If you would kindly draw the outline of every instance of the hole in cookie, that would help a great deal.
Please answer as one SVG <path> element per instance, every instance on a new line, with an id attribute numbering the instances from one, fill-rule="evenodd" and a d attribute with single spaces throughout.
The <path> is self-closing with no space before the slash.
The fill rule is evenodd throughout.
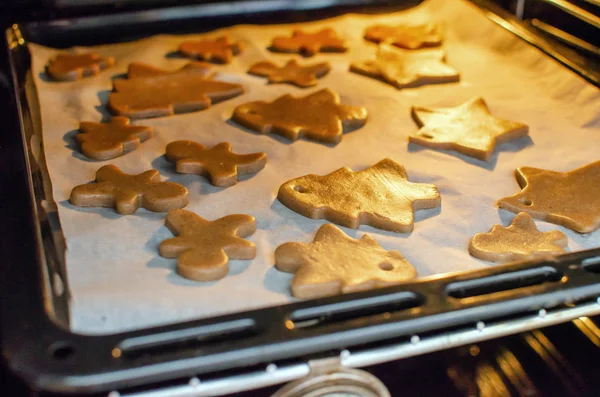
<path id="1" fill-rule="evenodd" d="M 390 271 L 393 270 L 393 265 L 387 262 L 383 262 L 379 264 L 379 268 L 382 270 L 386 271 Z"/>
<path id="2" fill-rule="evenodd" d="M 306 192 L 305 188 L 302 186 L 296 185 L 298 186 L 294 186 L 294 190 L 300 193 L 302 193 Z"/>
<path id="3" fill-rule="evenodd" d="M 427 133 L 421 133 L 421 135 L 420 136 L 426 139 L 433 139 L 433 136 Z"/>
<path id="4" fill-rule="evenodd" d="M 533 204 L 531 200 L 527 198 L 522 197 L 522 198 L 519 199 L 520 202 L 526 206 L 531 206 Z"/>
<path id="5" fill-rule="evenodd" d="M 247 114 L 254 115 L 258 114 L 257 111 L 253 110 L 249 110 L 248 109 Z"/>

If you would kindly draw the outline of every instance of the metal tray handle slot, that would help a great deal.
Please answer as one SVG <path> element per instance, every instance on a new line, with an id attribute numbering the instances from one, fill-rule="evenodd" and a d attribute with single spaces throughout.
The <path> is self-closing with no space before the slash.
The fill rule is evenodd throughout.
<path id="1" fill-rule="evenodd" d="M 581 267 L 585 270 L 589 272 L 596 273 L 600 273 L 600 255 L 597 256 L 584 259 L 581 263 Z"/>

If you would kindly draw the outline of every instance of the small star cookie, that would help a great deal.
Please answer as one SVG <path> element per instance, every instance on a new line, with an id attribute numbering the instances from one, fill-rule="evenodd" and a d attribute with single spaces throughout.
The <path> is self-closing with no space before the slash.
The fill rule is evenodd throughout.
<path id="1" fill-rule="evenodd" d="M 380 44 L 375 59 L 352 63 L 350 67 L 350 71 L 372 77 L 381 79 L 399 89 L 414 87 L 431 84 L 455 82 L 459 81 L 459 73 L 444 62 L 445 54 L 444 50 L 429 50 L 411 51 L 398 49 L 388 44 Z"/>
<path id="2" fill-rule="evenodd" d="M 292 53 L 300 53 L 306 56 L 312 56 L 319 52 L 346 52 L 348 47 L 343 39 L 339 38 L 334 30 L 330 28 L 326 28 L 314 33 L 306 33 L 300 30 L 295 30 L 291 37 L 285 37 L 279 36 L 274 39 L 270 48 L 273 51 Z"/>
<path id="3" fill-rule="evenodd" d="M 196 59 L 220 63 L 230 63 L 234 55 L 238 55 L 242 50 L 241 43 L 232 41 L 228 36 L 223 36 L 216 39 L 207 39 L 192 41 L 184 41 L 179 47 L 179 52 L 186 57 Z"/>
<path id="4" fill-rule="evenodd" d="M 166 156 L 169 161 L 176 162 L 176 166 L 177 172 L 186 174 L 190 173 L 208 176 L 213 185 L 223 187 L 232 186 L 238 182 L 238 175 L 243 175 L 257 172 L 265 167 L 267 160 L 266 153 L 255 153 L 242 155 L 231 152 L 231 145 L 226 142 L 220 143 L 212 148 L 207 150 L 203 145 L 190 141 L 176 141 L 168 144 L 166 150 Z"/>
<path id="5" fill-rule="evenodd" d="M 313 86 L 317 84 L 317 79 L 327 74 L 330 70 L 330 66 L 327 62 L 311 65 L 301 66 L 294 60 L 289 60 L 284 66 L 280 67 L 271 62 L 265 61 L 256 63 L 249 69 L 248 73 L 260 76 L 268 77 L 269 83 L 291 83 L 303 88 Z"/>
<path id="6" fill-rule="evenodd" d="M 319 228 L 312 243 L 306 244 L 293 242 L 289 242 L 279 246 L 275 252 L 275 265 L 278 270 L 295 274 L 291 284 L 292 293 L 295 297 L 303 299 L 310 299 L 361 291 L 389 286 L 410 280 L 415 278 L 417 274 L 413 266 L 397 251 L 388 251 L 384 249 L 370 236 L 366 234 L 360 239 L 354 239 L 348 236 L 338 228 L 330 224 L 325 224 Z"/>
<path id="7" fill-rule="evenodd" d="M 427 24 L 390 26 L 386 25 L 375 25 L 366 29 L 364 36 L 365 39 L 377 43 L 385 42 L 400 48 L 413 50 L 425 47 L 436 47 L 441 45 L 442 41 L 442 36 L 439 27 L 435 24 L 429 23 Z"/>
<path id="8" fill-rule="evenodd" d="M 433 148 L 453 150 L 481 160 L 486 161 L 493 155 L 496 144 L 502 143 L 520 138 L 528 134 L 528 126 L 519 122 L 502 119 L 492 116 L 484 100 L 478 97 L 471 99 L 462 105 L 452 108 L 435 108 L 413 107 L 411 111 L 413 118 L 420 128 L 418 132 L 409 136 L 409 142 Z"/>
<path id="9" fill-rule="evenodd" d="M 112 57 L 103 58 L 94 53 L 84 53 L 82 54 L 60 54 L 55 57 L 50 59 L 46 67 L 46 71 L 54 80 L 61 81 L 74 81 L 86 77 L 97 75 L 103 70 L 114 65 L 115 61 Z"/>
<path id="10" fill-rule="evenodd" d="M 178 258 L 177 269 L 178 274 L 189 279 L 199 281 L 209 281 L 221 279 L 227 275 L 229 259 L 253 259 L 256 255 L 256 245 L 242 238 L 253 234 L 256 229 L 256 222 L 253 216 L 239 214 L 226 216 L 214 221 L 208 221 L 189 211 L 178 209 L 169 211 L 166 221 L 166 225 L 176 237 L 163 241 L 159 247 L 159 254 L 166 258 Z"/>
<path id="11" fill-rule="evenodd" d="M 263 134 L 274 133 L 285 137 L 291 140 L 296 140 L 302 137 L 322 142 L 340 143 L 344 129 L 355 129 L 363 126 L 367 119 L 367 110 L 361 107 L 341 105 L 339 95 L 329 89 L 324 89 L 304 97 L 296 98 L 288 94 L 280 97 L 272 102 L 258 101 L 251 102 L 237 106 L 234 110 L 232 120 L 245 127 Z"/>
<path id="12" fill-rule="evenodd" d="M 133 126 L 129 125 L 129 119 L 124 117 L 117 116 L 112 118 L 109 123 L 84 122 L 80 122 L 80 133 L 76 135 L 76 139 L 80 144 L 82 152 L 86 157 L 95 160 L 106 160 L 118 157 L 129 152 L 139 148 L 140 144 L 153 136 L 153 128 L 144 126 Z"/>
<path id="13" fill-rule="evenodd" d="M 568 172 L 557 172 L 529 167 L 521 167 L 516 170 L 516 178 L 523 191 L 512 196 L 503 198 L 497 202 L 499 207 L 515 213 L 526 212 L 535 218 L 560 225 L 582 233 L 588 233 L 600 228 L 600 161 L 598 161 Z"/>
<path id="14" fill-rule="evenodd" d="M 527 260 L 550 254 L 558 254 L 565 253 L 565 248 L 568 244 L 567 235 L 557 230 L 546 232 L 540 232 L 529 214 L 521 212 L 514 218 L 509 227 L 494 225 L 490 233 L 480 233 L 475 235 L 470 242 L 469 251 L 472 256 L 484 260 L 494 262 L 503 262 L 519 260 Z"/>
<path id="15" fill-rule="evenodd" d="M 311 219 L 326 219 L 334 223 L 351 228 L 358 228 L 362 223 L 376 228 L 404 233 L 412 231 L 414 227 L 414 211 L 422 209 L 435 208 L 441 206 L 441 198 L 435 185 L 415 183 L 409 181 L 404 167 L 389 159 L 385 159 L 361 172 L 355 172 L 346 167 L 337 170 L 325 176 L 311 174 L 288 181 L 281 186 L 277 197 L 281 203 L 296 212 Z"/>

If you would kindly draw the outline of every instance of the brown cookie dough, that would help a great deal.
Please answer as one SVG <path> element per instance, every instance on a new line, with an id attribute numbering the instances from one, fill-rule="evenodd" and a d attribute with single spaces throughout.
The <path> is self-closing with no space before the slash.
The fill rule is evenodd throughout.
<path id="1" fill-rule="evenodd" d="M 268 77 L 269 83 L 292 83 L 299 87 L 308 87 L 316 85 L 319 78 L 327 74 L 330 70 L 330 66 L 327 62 L 311 65 L 301 66 L 294 60 L 289 60 L 284 66 L 280 67 L 273 63 L 268 61 L 259 62 L 251 66 L 248 73 L 260 76 Z"/>
<path id="2" fill-rule="evenodd" d="M 184 41 L 179 47 L 179 53 L 190 58 L 219 63 L 230 63 L 234 55 L 238 55 L 242 50 L 241 43 L 232 41 L 228 36 L 223 36 L 215 39 L 208 39 L 188 41 Z"/>
<path id="3" fill-rule="evenodd" d="M 306 56 L 312 56 L 319 52 L 346 52 L 348 47 L 343 39 L 339 38 L 336 32 L 330 28 L 326 28 L 314 33 L 306 33 L 301 30 L 295 30 L 291 37 L 287 37 L 279 36 L 274 39 L 270 48 L 273 51 L 291 53 L 300 53 Z"/>
<path id="4" fill-rule="evenodd" d="M 209 64 L 201 62 L 190 62 L 178 69 L 174 70 L 167 70 L 155 67 L 155 66 L 139 62 L 134 62 L 129 64 L 128 69 L 127 76 L 129 79 L 141 77 L 149 77 L 176 74 L 182 72 L 194 73 L 208 79 L 214 77 L 214 72 L 212 68 Z"/>
<path id="5" fill-rule="evenodd" d="M 85 53 L 81 54 L 60 54 L 55 57 L 50 59 L 46 68 L 46 73 L 56 81 L 72 81 L 99 74 L 103 70 L 114 65 L 115 61 L 112 57 L 103 58 L 95 53 Z"/>
<path id="6" fill-rule="evenodd" d="M 384 25 L 374 25 L 365 30 L 364 39 L 378 43 L 384 42 L 400 48 L 408 49 L 412 50 L 427 47 L 436 47 L 441 45 L 442 41 L 442 36 L 439 28 L 436 24 L 428 23 L 429 24 L 409 25 L 406 24 L 394 26 Z"/>

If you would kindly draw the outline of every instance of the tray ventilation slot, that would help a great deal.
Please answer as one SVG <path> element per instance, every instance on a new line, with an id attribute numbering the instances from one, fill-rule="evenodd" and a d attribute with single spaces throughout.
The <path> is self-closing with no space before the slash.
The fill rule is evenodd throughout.
<path id="1" fill-rule="evenodd" d="M 150 353 L 158 353 L 188 348 L 195 348 L 200 346 L 248 336 L 256 333 L 255 321 L 251 319 L 241 319 L 233 321 L 208 325 L 199 327 L 187 328 L 125 339 L 118 346 L 124 356 L 134 357 Z"/>
<path id="2" fill-rule="evenodd" d="M 600 256 L 596 256 L 594 257 L 586 258 L 581 262 L 581 266 L 587 271 L 594 273 L 600 273 Z"/>
<path id="3" fill-rule="evenodd" d="M 376 315 L 400 311 L 417 307 L 423 304 L 424 300 L 422 296 L 412 292 L 404 291 L 402 292 L 370 297 L 361 299 L 356 299 L 328 304 L 314 306 L 293 311 L 288 319 L 293 322 L 295 328 L 305 328 L 323 324 Z"/>
<path id="4" fill-rule="evenodd" d="M 454 282 L 448 285 L 446 289 L 447 294 L 454 298 L 466 298 L 478 296 L 520 288 L 538 285 L 548 282 L 558 282 L 564 275 L 554 268 L 549 266 L 545 266 L 536 268 L 499 274 L 491 276 L 463 281 Z"/>

